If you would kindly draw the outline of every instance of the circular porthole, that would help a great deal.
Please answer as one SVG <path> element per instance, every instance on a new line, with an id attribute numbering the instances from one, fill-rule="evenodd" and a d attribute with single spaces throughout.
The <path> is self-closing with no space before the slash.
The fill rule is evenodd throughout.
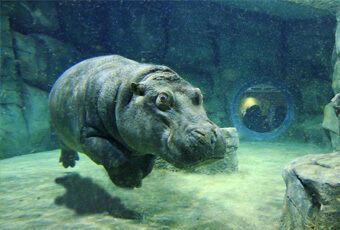
<path id="1" fill-rule="evenodd" d="M 254 81 L 248 82 L 241 87 L 234 96 L 230 108 L 233 125 L 237 128 L 241 135 L 253 140 L 270 140 L 278 137 L 285 131 L 293 120 L 294 112 L 294 108 L 293 99 L 287 88 L 282 83 L 269 80 L 263 80 L 259 81 Z"/>

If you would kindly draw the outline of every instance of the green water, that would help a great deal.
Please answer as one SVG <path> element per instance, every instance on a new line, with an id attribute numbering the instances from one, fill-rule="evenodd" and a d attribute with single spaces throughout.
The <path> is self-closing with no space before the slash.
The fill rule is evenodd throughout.
<path id="1" fill-rule="evenodd" d="M 253 229 L 278 229 L 285 189 L 281 174 L 283 167 L 296 157 L 311 153 L 320 153 L 325 151 L 317 146 L 298 143 L 250 143 L 242 143 L 238 151 L 239 165 L 239 172 L 231 175 L 206 175 L 192 174 L 155 169 L 143 182 L 142 188 L 131 190 L 124 190 L 113 185 L 110 181 L 102 167 L 95 164 L 83 155 L 74 169 L 64 169 L 58 162 L 59 150 L 21 156 L 0 161 L 0 229 Z M 64 187 L 55 183 L 55 178 L 65 177 L 70 182 L 67 195 Z M 102 209 L 108 204 L 110 213 Z"/>

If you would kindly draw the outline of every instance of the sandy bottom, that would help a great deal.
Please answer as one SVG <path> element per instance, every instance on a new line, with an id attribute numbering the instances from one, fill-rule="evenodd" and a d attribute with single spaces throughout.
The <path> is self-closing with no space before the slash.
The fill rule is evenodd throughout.
<path id="1" fill-rule="evenodd" d="M 238 153 L 239 159 L 239 172 L 231 175 L 208 175 L 190 174 L 183 172 L 174 172 L 163 170 L 154 170 L 143 182 L 142 188 L 131 190 L 126 190 L 115 187 L 110 181 L 102 167 L 95 164 L 82 154 L 81 159 L 73 169 L 64 169 L 58 162 L 59 150 L 21 156 L 0 161 L 0 229 L 125 229 L 246 229 L 253 230 L 278 229 L 285 188 L 281 175 L 283 167 L 296 157 L 311 153 L 321 153 L 327 150 L 311 145 L 292 143 L 241 143 Z"/>

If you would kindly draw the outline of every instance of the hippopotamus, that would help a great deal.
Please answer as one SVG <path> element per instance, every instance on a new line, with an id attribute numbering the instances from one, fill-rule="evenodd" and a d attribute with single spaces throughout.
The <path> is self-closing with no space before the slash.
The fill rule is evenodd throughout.
<path id="1" fill-rule="evenodd" d="M 188 168 L 208 162 L 223 158 L 226 151 L 226 141 L 219 127 L 209 119 L 203 106 L 203 97 L 200 89 L 194 87 L 182 78 L 174 71 L 167 66 L 141 63 L 116 55 L 107 55 L 85 60 L 71 67 L 60 76 L 52 87 L 49 97 L 50 120 L 59 138 L 61 151 L 60 160 L 64 167 L 74 167 L 76 162 L 79 158 L 77 152 L 85 153 L 95 163 L 104 167 L 113 183 L 119 187 L 130 188 L 140 187 L 143 178 L 151 172 L 155 157 L 160 157 L 179 168 Z"/>

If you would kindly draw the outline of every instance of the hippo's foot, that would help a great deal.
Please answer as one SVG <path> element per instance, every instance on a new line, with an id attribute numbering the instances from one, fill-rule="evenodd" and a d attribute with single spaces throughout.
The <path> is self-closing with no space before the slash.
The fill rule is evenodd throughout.
<path id="1" fill-rule="evenodd" d="M 73 150 L 62 148 L 61 150 L 61 154 L 59 160 L 59 162 L 61 162 L 65 168 L 70 167 L 74 167 L 76 163 L 79 159 L 79 156 L 77 152 Z"/>
<path id="2" fill-rule="evenodd" d="M 127 162 L 122 165 L 117 167 L 112 168 L 108 168 L 104 166 L 111 180 L 116 186 L 124 188 L 137 188 L 141 187 L 142 183 L 143 175 L 143 171 L 129 162 Z"/>

